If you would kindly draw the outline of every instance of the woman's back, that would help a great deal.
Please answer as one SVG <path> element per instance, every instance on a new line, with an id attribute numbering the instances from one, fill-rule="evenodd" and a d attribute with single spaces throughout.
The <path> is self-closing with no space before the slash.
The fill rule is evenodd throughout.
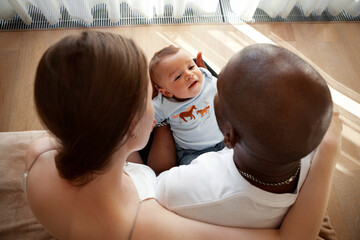
<path id="1" fill-rule="evenodd" d="M 45 138 L 37 141 L 31 146 L 28 152 L 26 160 L 26 170 L 35 159 L 35 161 L 28 173 L 25 184 L 28 201 L 34 214 L 43 225 L 56 237 L 60 239 L 109 239 L 113 238 L 128 239 L 137 210 L 139 203 L 137 192 L 129 177 L 123 177 L 125 187 L 121 187 L 121 173 L 118 174 L 118 181 L 116 181 L 116 177 L 108 173 L 100 176 L 84 186 L 78 187 L 70 184 L 59 176 L 55 164 L 54 158 L 57 152 L 54 139 Z"/>

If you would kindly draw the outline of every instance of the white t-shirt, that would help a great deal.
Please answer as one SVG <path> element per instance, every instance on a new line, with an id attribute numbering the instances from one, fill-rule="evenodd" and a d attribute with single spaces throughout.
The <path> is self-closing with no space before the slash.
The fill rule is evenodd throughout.
<path id="1" fill-rule="evenodd" d="M 218 127 L 214 110 L 213 101 L 217 91 L 216 85 L 217 79 L 211 75 L 209 71 L 203 68 L 200 68 L 203 78 L 202 88 L 199 94 L 193 98 L 183 102 L 179 102 L 172 98 L 167 98 L 160 94 L 152 100 L 155 111 L 155 119 L 160 122 L 167 120 L 170 125 L 173 135 L 175 141 L 181 148 L 185 149 L 202 150 L 215 145 L 223 140 L 223 136 Z M 186 112 L 187 114 L 179 115 Z M 191 107 L 195 105 L 195 109 Z"/>
<path id="2" fill-rule="evenodd" d="M 152 198 L 155 198 L 156 178 L 156 176 L 154 172 L 151 168 L 147 166 L 142 164 L 138 164 L 129 162 L 125 167 L 124 165 L 124 172 L 130 177 L 134 184 L 137 190 L 139 196 L 139 200 L 141 201 Z"/>
<path id="3" fill-rule="evenodd" d="M 297 187 L 295 193 L 276 194 L 265 191 L 252 185 L 240 175 L 233 161 L 233 150 L 225 148 L 223 151 L 205 153 L 194 160 L 191 164 L 173 168 L 159 175 L 157 179 L 156 199 L 164 206 L 170 210 L 184 217 L 215 224 L 234 227 L 263 228 L 275 228 L 279 227 L 289 208 L 295 201 L 308 172 L 314 152 L 305 157 L 301 161 L 301 166 L 300 175 Z"/>

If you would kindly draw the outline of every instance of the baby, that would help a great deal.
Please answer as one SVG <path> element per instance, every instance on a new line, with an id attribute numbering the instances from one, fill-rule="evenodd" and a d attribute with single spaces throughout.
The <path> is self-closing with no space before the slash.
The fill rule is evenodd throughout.
<path id="1" fill-rule="evenodd" d="M 213 99 L 217 92 L 216 85 L 217 80 L 206 68 L 198 68 L 190 55 L 180 48 L 171 46 L 164 48 L 155 54 L 150 63 L 149 70 L 151 79 L 159 93 L 153 100 L 153 104 L 155 109 L 155 117 L 158 123 L 166 122 L 170 125 L 175 142 L 177 159 L 179 165 L 184 165 L 189 164 L 195 158 L 203 153 L 211 151 L 218 151 L 224 148 L 223 136 L 218 127 L 214 112 Z"/>

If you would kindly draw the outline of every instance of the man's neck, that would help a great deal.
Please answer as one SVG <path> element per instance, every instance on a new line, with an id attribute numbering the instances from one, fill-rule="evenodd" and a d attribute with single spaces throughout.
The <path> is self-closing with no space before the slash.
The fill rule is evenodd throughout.
<path id="1" fill-rule="evenodd" d="M 234 162 L 239 172 L 248 182 L 257 187 L 265 191 L 276 193 L 293 193 L 296 189 L 300 173 L 295 173 L 299 167 L 300 160 L 298 161 L 293 161 L 285 163 L 280 163 L 275 160 L 277 159 L 265 159 L 257 157 L 240 144 L 236 144 L 234 148 L 234 154 L 233 156 Z M 291 179 L 293 176 L 293 180 L 288 183 L 283 183 L 287 180 Z"/>

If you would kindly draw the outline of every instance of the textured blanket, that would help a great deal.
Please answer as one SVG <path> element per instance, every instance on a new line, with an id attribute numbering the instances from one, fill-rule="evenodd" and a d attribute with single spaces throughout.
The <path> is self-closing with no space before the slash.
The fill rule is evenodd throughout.
<path id="1" fill-rule="evenodd" d="M 27 202 L 22 186 L 22 182 L 24 171 L 25 154 L 30 143 L 34 140 L 48 135 L 46 131 L 28 131 L 24 132 L 12 132 L 0 133 L 0 239 L 52 239 L 52 237 L 33 216 Z"/>

